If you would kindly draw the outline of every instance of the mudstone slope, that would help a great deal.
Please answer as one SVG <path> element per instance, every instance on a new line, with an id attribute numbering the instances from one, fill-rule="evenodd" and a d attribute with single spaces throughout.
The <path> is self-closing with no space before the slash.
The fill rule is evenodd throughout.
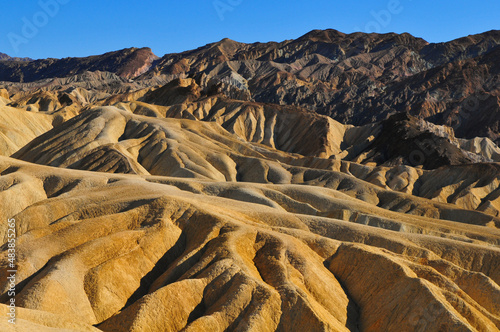
<path id="1" fill-rule="evenodd" d="M 500 178 L 498 57 L 500 34 L 494 31 L 435 45 L 407 34 L 344 34 L 334 30 L 314 31 L 292 41 L 245 44 L 226 39 L 188 52 L 157 57 L 148 49 L 129 49 L 86 58 L 37 60 L 3 57 L 0 61 L 0 166 L 0 303 L 1 315 L 8 317 L 8 220 L 16 220 L 16 327 L 0 319 L 0 330 L 17 331 L 500 331 Z"/>

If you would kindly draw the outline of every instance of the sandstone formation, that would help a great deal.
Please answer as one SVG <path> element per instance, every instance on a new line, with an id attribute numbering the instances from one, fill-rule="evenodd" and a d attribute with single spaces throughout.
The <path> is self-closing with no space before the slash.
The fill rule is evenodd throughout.
<path id="1" fill-rule="evenodd" d="M 2 106 L 0 103 L 0 155 L 9 156 L 15 152 L 35 138 L 51 129 L 54 119 L 54 117 L 50 115 L 41 113 L 24 111 L 19 109 L 7 106 Z"/>
<path id="2" fill-rule="evenodd" d="M 500 153 L 498 138 L 498 32 L 494 31 L 441 44 L 431 44 L 407 34 L 343 34 L 335 30 L 312 31 L 299 39 L 276 43 L 243 44 L 226 39 L 191 51 L 157 58 L 149 49 L 129 49 L 86 58 L 37 60 L 0 57 L 0 89 L 0 315 L 8 317 L 10 294 L 7 220 L 16 220 L 16 326 L 0 319 L 0 331 L 471 331 L 500 331 Z"/>
<path id="3" fill-rule="evenodd" d="M 253 184 L 180 178 L 91 173 L 31 165 L 3 157 L 2 162 L 2 218 L 15 216 L 18 227 L 18 275 L 20 292 L 16 300 L 21 307 L 36 311 L 25 318 L 33 324 L 43 322 L 45 312 L 63 316 L 67 320 L 96 326 L 105 331 L 181 330 L 214 330 L 239 329 L 289 331 L 301 326 L 308 330 L 436 330 L 442 329 L 494 331 L 500 326 L 498 302 L 500 296 L 498 263 L 499 219 L 460 210 L 452 205 L 439 204 L 389 192 L 378 192 L 373 188 L 345 176 L 342 182 L 351 184 L 346 188 L 329 185 Z M 434 212 L 434 218 L 418 216 Z M 458 223 L 440 218 L 461 219 Z M 390 203 L 380 201 L 391 196 Z"/>

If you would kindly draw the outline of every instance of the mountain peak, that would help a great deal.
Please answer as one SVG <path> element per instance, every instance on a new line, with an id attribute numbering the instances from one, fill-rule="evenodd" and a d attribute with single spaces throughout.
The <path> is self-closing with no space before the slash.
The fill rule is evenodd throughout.
<path id="1" fill-rule="evenodd" d="M 326 29 L 324 30 L 316 29 L 307 33 L 298 39 L 308 39 L 315 42 L 319 41 L 326 42 L 330 43 L 339 38 L 343 38 L 347 35 L 335 29 Z"/>
<path id="2" fill-rule="evenodd" d="M 121 68 L 116 72 L 119 76 L 127 78 L 133 78 L 139 76 L 144 73 L 148 71 L 151 67 L 154 61 L 159 59 L 159 57 L 155 55 L 149 47 L 144 47 L 142 48 L 133 48 L 132 52 Z"/>
<path id="3" fill-rule="evenodd" d="M 9 55 L 0 52 L 0 61 L 32 61 L 32 59 L 30 58 L 25 57 L 25 58 L 14 57 L 10 57 Z"/>
<path id="4" fill-rule="evenodd" d="M 220 47 L 233 49 L 245 44 L 236 41 L 229 38 L 223 38 L 223 39 L 216 43 L 214 44 Z"/>

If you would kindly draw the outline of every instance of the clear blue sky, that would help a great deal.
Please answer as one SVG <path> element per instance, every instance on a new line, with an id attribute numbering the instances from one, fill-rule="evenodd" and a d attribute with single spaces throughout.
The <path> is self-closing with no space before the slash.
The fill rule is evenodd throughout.
<path id="1" fill-rule="evenodd" d="M 323 0 L 312 1 L 298 0 L 267 1 L 261 0 L 188 0 L 180 1 L 134 0 L 31 0 L 13 1 L 3 1 L 0 17 L 0 52 L 14 56 L 38 58 L 52 57 L 56 58 L 93 55 L 129 47 L 151 47 L 157 56 L 192 49 L 226 37 L 243 42 L 253 42 L 280 41 L 299 37 L 310 30 L 332 28 L 348 33 L 356 31 L 371 32 L 407 32 L 431 42 L 447 41 L 463 36 L 500 28 L 500 1 L 441 0 L 387 0 L 371 1 L 367 0 L 349 1 Z M 41 7 L 41 3 L 53 4 Z"/>

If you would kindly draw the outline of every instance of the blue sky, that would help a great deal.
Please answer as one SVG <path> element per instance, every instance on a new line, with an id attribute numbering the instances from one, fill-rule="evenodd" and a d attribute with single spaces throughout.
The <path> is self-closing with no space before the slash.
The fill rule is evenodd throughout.
<path id="1" fill-rule="evenodd" d="M 151 47 L 157 56 L 192 49 L 226 37 L 243 42 L 253 42 L 280 41 L 299 37 L 310 30 L 332 28 L 348 33 L 356 31 L 369 32 L 407 32 L 431 42 L 447 41 L 463 36 L 500 28 L 500 2 L 495 0 L 481 1 L 456 0 L 452 1 L 403 0 L 314 1 L 296 0 L 271 1 L 255 0 L 204 0 L 164 1 L 150 0 L 136 1 L 122 0 L 21 0 L 23 1 L 3 1 L 0 17 L 0 52 L 15 56 L 36 58 L 86 56 L 129 47 Z"/>

